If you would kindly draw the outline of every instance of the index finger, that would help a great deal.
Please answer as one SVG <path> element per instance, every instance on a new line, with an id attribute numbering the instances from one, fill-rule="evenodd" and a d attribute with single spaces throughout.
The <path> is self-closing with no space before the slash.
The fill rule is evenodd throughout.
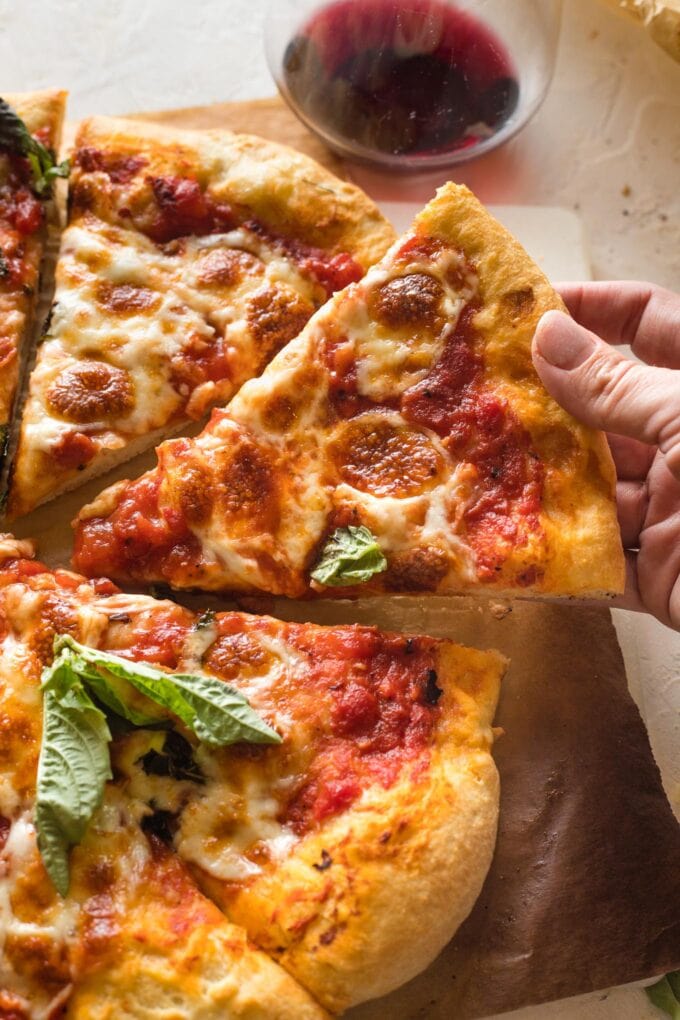
<path id="1" fill-rule="evenodd" d="M 635 355 L 648 364 L 672 368 L 680 368 L 680 296 L 653 284 L 630 281 L 600 281 L 596 282 L 559 284 L 557 288 L 573 318 L 583 326 L 611 344 L 629 344 Z"/>

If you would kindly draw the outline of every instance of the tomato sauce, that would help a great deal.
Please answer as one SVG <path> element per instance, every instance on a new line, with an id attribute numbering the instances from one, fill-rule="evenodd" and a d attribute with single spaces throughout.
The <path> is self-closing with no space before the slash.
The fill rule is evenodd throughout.
<path id="1" fill-rule="evenodd" d="M 109 517 L 84 520 L 76 534 L 73 561 L 76 569 L 89 576 L 104 574 L 113 576 L 162 577 L 190 563 L 196 563 L 201 556 L 199 543 L 189 529 L 182 515 L 170 508 L 164 511 L 159 506 L 160 473 L 156 470 L 127 485 L 117 507 Z"/>
<path id="2" fill-rule="evenodd" d="M 427 761 L 438 713 L 439 688 L 436 698 L 432 698 L 435 642 L 427 638 L 406 638 L 359 626 L 338 628 L 322 632 L 293 625 L 287 635 L 288 642 L 305 653 L 309 664 L 308 672 L 296 677 L 296 683 L 317 692 L 320 699 L 331 704 L 329 718 L 314 747 L 314 755 L 303 786 L 296 791 L 284 810 L 282 819 L 300 834 L 350 806 L 368 786 L 377 783 L 386 788 L 394 783 L 405 764 Z"/>
<path id="3" fill-rule="evenodd" d="M 406 419 L 435 431 L 443 440 L 454 458 L 472 464 L 476 470 L 474 494 L 463 515 L 467 536 L 475 551 L 480 580 L 491 580 L 502 565 L 505 555 L 502 548 L 526 543 L 526 529 L 539 532 L 544 466 L 532 447 L 530 437 L 504 399 L 496 395 L 483 380 L 483 359 L 477 348 L 473 318 L 478 309 L 472 302 L 462 312 L 440 358 L 425 378 L 405 392 L 402 399 L 402 411 Z"/>

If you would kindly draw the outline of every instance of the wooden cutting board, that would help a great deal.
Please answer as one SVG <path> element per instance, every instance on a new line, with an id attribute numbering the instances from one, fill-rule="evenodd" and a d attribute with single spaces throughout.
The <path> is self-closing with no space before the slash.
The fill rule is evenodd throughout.
<path id="1" fill-rule="evenodd" d="M 496 856 L 479 901 L 457 937 L 426 972 L 389 997 L 350 1011 L 351 1020 L 464 1020 L 646 978 L 680 967 L 680 831 L 664 795 L 642 720 L 628 692 L 623 662 L 608 609 L 516 601 L 511 609 L 459 599 L 391 599 L 311 604 L 266 601 L 249 605 L 288 618 L 328 623 L 356 621 L 450 637 L 480 647 L 497 647 L 511 659 L 496 720 L 505 732 L 495 751 L 502 782 L 502 807 Z M 308 132 L 278 99 L 133 115 L 182 128 L 227 128 L 261 135 L 297 147 L 344 177 L 345 167 Z M 98 480 L 18 522 L 16 533 L 38 537 L 41 555 L 53 566 L 67 562 L 70 545 L 69 520 L 104 484 Z M 154 462 L 151 454 L 116 473 L 119 478 Z M 216 604 L 214 599 L 193 596 L 194 605 Z"/>

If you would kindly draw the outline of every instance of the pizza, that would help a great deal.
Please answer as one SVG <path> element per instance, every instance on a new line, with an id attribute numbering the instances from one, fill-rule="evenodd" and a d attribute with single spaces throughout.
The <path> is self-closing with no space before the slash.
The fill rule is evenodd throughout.
<path id="1" fill-rule="evenodd" d="M 4 454 L 18 386 L 21 360 L 27 356 L 49 224 L 55 222 L 55 209 L 50 201 L 54 172 L 63 173 L 54 163 L 53 155 L 59 145 L 66 96 L 64 92 L 51 90 L 19 94 L 5 94 L 0 101 L 0 448 Z"/>
<path id="2" fill-rule="evenodd" d="M 606 596 L 623 590 L 624 564 L 615 506 L 615 473 L 605 436 L 580 425 L 556 404 L 541 385 L 531 362 L 530 344 L 538 319 L 548 309 L 564 307 L 541 271 L 465 187 L 447 184 L 416 219 L 414 225 L 364 277 L 333 297 L 258 378 L 246 384 L 226 408 L 216 410 L 198 438 L 169 440 L 158 448 L 158 466 L 138 479 L 115 484 L 82 510 L 77 518 L 74 563 L 84 574 L 218 591 L 263 592 L 293 597 L 399 593 L 490 592 L 525 595 Z"/>
<path id="3" fill-rule="evenodd" d="M 491 860 L 497 824 L 498 778 L 490 753 L 494 709 L 505 661 L 501 656 L 422 636 L 403 636 L 363 626 L 319 627 L 230 612 L 195 614 L 173 602 L 122 593 L 109 581 L 49 570 L 34 559 L 31 544 L 3 536 L 0 545 L 0 897 L 5 920 L 0 931 L 0 1016 L 13 1020 L 53 1016 L 89 1020 L 129 1018 L 315 1020 L 392 990 L 431 962 L 471 909 Z"/>
<path id="4" fill-rule="evenodd" d="M 392 230 L 374 205 L 357 187 L 338 179 L 307 157 L 270 141 L 226 132 L 184 132 L 133 121 L 96 117 L 80 125 L 72 158 L 68 224 L 61 239 L 53 310 L 30 380 L 9 499 L 9 515 L 13 518 L 135 455 L 192 420 L 200 420 L 212 405 L 226 402 L 245 380 L 257 374 L 285 343 L 295 337 L 330 294 L 362 276 L 393 240 Z"/>

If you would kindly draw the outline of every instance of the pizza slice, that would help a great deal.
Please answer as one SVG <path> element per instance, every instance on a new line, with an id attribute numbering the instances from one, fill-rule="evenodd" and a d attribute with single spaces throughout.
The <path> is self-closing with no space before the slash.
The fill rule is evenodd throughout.
<path id="1" fill-rule="evenodd" d="M 295 336 L 332 292 L 361 277 L 367 267 L 384 253 L 394 234 L 372 202 L 355 186 L 339 180 L 309 158 L 271 142 L 227 132 L 182 132 L 125 120 L 94 118 L 80 126 L 73 156 L 69 220 L 61 242 L 53 312 L 31 376 L 10 493 L 9 512 L 12 518 L 137 454 L 232 395 L 246 379 L 258 374 L 279 348 Z"/>
<path id="2" fill-rule="evenodd" d="M 20 94 L 5 94 L 0 100 L 0 448 L 3 458 L 17 391 L 21 361 L 26 353 L 39 289 L 39 281 L 50 221 L 55 219 L 54 207 L 50 200 L 54 175 L 67 172 L 55 165 L 54 154 L 59 145 L 67 94 L 61 91 L 47 90 Z"/>
<path id="3" fill-rule="evenodd" d="M 471 909 L 492 858 L 498 811 L 498 777 L 490 754 L 492 718 L 505 661 L 498 653 L 465 649 L 449 641 L 384 633 L 369 627 L 322 627 L 231 613 L 197 615 L 174 603 L 118 592 L 109 581 L 90 581 L 66 571 L 51 571 L 33 559 L 30 545 L 4 537 L 0 545 L 0 893 L 5 912 L 0 949 L 0 1013 L 26 1020 L 56 1013 L 79 1019 L 126 1017 L 314 1019 L 395 988 L 429 963 Z M 192 697 L 201 725 L 188 723 L 177 693 Z M 235 742 L 218 746 L 214 735 L 229 722 Z M 110 740 L 96 745 L 104 705 Z M 92 696 L 83 716 L 73 715 L 74 698 L 82 707 L 86 686 Z M 253 717 L 270 742 L 252 742 Z M 65 844 L 66 874 L 54 849 L 60 838 Z M 219 720 L 223 697 L 232 705 L 232 718 Z M 173 690 L 172 710 L 162 699 Z M 98 759 L 108 749 L 110 767 Z M 92 792 L 101 783 L 101 804 Z"/>
<path id="4" fill-rule="evenodd" d="M 575 422 L 543 389 L 532 365 L 529 345 L 542 312 L 564 306 L 540 270 L 465 188 L 448 183 L 416 219 L 412 228 L 367 275 L 328 302 L 258 378 L 247 383 L 226 409 L 217 410 L 198 438 L 168 441 L 158 449 L 158 466 L 138 479 L 113 486 L 82 510 L 76 522 L 75 565 L 90 577 L 100 573 L 141 582 L 164 581 L 175 587 L 302 596 L 351 596 L 384 592 L 416 593 L 495 592 L 528 595 L 604 596 L 623 590 L 624 564 L 615 509 L 615 473 L 605 437 Z"/>

